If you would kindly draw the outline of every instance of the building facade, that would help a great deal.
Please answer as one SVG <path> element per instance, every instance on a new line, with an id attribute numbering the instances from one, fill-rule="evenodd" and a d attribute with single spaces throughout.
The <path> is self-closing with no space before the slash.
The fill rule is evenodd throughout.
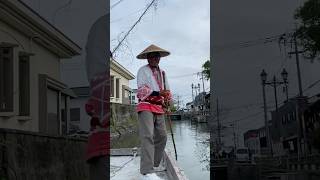
<path id="1" fill-rule="evenodd" d="M 271 136 L 273 144 L 274 155 L 296 154 L 306 152 L 301 145 L 301 138 L 303 134 L 302 128 L 302 118 L 299 118 L 299 109 L 302 113 L 307 106 L 307 97 L 302 98 L 296 98 L 290 99 L 281 106 L 276 110 L 271 112 L 272 116 L 272 126 L 270 129 Z"/>
<path id="2" fill-rule="evenodd" d="M 131 96 L 132 90 L 129 86 L 129 81 L 134 79 L 135 77 L 132 73 L 111 57 L 110 62 L 110 78 L 111 76 L 110 86 L 111 90 L 110 91 L 110 99 L 111 103 L 128 104 L 132 103 L 131 102 L 130 98 Z"/>
<path id="3" fill-rule="evenodd" d="M 70 98 L 75 96 L 66 85 L 61 82 L 60 71 L 60 65 L 61 59 L 68 59 L 81 53 L 81 48 L 56 28 L 36 13 L 29 7 L 21 1 L 17 0 L 2 0 L 0 3 L 0 88 L 0 127 L 14 129 L 52 134 L 64 134 L 67 129 L 67 122 L 70 118 L 68 111 Z"/>
<path id="4" fill-rule="evenodd" d="M 111 59 L 110 82 L 110 89 L 111 87 L 110 96 L 110 102 L 112 103 L 128 105 L 132 104 L 130 97 L 132 95 L 132 91 L 129 87 L 129 81 L 135 77 L 125 68 L 113 59 Z M 90 89 L 87 85 L 83 87 L 76 87 L 71 90 L 76 94 L 77 98 L 73 98 L 70 102 L 70 134 L 77 133 L 80 131 L 88 132 L 90 127 L 89 121 L 90 117 L 87 114 L 85 110 L 85 106 L 90 96 Z"/>
<path id="5" fill-rule="evenodd" d="M 308 106 L 305 110 L 304 113 L 304 117 L 306 133 L 307 147 L 308 154 L 319 154 L 320 152 L 320 142 L 319 144 L 320 138 L 320 94 L 319 94 L 310 98 Z"/>

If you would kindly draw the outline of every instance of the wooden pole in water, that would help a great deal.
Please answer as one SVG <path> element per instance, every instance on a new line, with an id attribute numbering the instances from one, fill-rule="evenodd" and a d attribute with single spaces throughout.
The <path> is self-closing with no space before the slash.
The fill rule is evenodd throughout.
<path id="1" fill-rule="evenodd" d="M 174 136 L 172 128 L 172 122 L 170 116 L 170 112 L 168 111 L 166 111 L 167 117 L 169 121 L 169 125 L 172 139 L 174 147 L 175 154 L 175 158 L 177 161 L 177 154 L 176 147 L 175 143 Z"/>
<path id="2" fill-rule="evenodd" d="M 170 107 L 169 102 L 165 102 L 166 114 L 167 118 L 169 122 L 169 126 L 170 130 L 173 143 L 174 147 L 175 154 L 175 158 L 177 161 L 177 154 L 176 147 L 175 143 L 174 136 L 172 128 L 172 122 L 170 116 L 170 109 L 169 109 Z M 164 86 L 164 90 L 168 90 L 166 88 L 165 73 L 164 70 L 162 73 L 163 77 L 162 75 Z"/>

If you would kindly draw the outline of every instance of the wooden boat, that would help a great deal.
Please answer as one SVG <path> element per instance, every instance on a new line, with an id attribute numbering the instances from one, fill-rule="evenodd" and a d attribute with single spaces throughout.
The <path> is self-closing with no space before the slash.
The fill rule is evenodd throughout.
<path id="1" fill-rule="evenodd" d="M 137 148 L 122 148 L 120 149 L 111 149 L 110 154 L 111 152 L 110 161 L 110 179 L 113 180 L 140 180 L 141 177 L 139 169 L 140 167 L 140 150 Z M 164 156 L 162 163 L 165 168 L 166 166 L 166 171 L 155 173 L 164 180 L 189 180 L 184 174 L 182 169 L 178 167 L 177 163 L 166 150 Z"/>

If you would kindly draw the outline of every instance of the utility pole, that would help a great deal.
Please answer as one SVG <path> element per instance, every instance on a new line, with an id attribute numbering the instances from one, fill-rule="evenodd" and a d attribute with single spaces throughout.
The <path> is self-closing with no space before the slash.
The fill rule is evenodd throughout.
<path id="1" fill-rule="evenodd" d="M 278 115 L 278 106 L 277 91 L 277 83 L 276 78 L 274 75 L 272 83 L 273 85 L 274 90 L 275 102 L 276 111 L 276 115 Z"/>
<path id="2" fill-rule="evenodd" d="M 297 43 L 296 34 L 295 32 L 294 35 L 294 41 L 295 51 L 293 52 L 288 53 L 291 54 L 295 54 L 296 60 L 297 72 L 298 78 L 299 92 L 299 96 L 302 97 L 303 95 L 302 86 L 301 77 L 300 66 L 299 57 L 299 53 L 302 53 L 302 51 L 298 51 Z"/>
<path id="3" fill-rule="evenodd" d="M 297 39 L 297 35 L 296 31 L 293 35 L 294 41 L 294 45 L 295 51 L 293 52 L 289 52 L 289 54 L 295 54 L 296 63 L 298 79 L 299 93 L 299 95 L 297 101 L 297 109 L 299 129 L 298 131 L 299 133 L 298 139 L 299 143 L 299 154 L 303 153 L 302 152 L 301 139 L 303 139 L 303 143 L 304 151 L 308 150 L 307 149 L 306 142 L 307 144 L 306 134 L 305 123 L 302 117 L 302 115 L 301 108 L 302 110 L 301 104 L 303 95 L 302 84 L 300 67 L 299 56 L 300 53 L 303 53 L 303 51 L 298 51 Z M 302 130 L 302 134 L 301 132 Z"/>
<path id="4" fill-rule="evenodd" d="M 266 96 L 265 90 L 266 78 L 266 74 L 264 70 L 263 70 L 261 74 L 262 80 L 262 89 L 263 93 L 264 115 L 264 120 L 266 136 L 267 141 L 269 150 L 270 150 L 271 155 L 273 154 L 272 150 L 272 146 L 270 134 L 268 120 L 267 113 Z"/>
<path id="5" fill-rule="evenodd" d="M 235 126 L 235 120 L 232 125 L 233 127 L 233 134 L 234 146 L 234 150 L 238 149 L 237 148 L 237 143 L 236 139 L 237 135 L 236 137 Z"/>
<path id="6" fill-rule="evenodd" d="M 204 92 L 205 92 L 204 81 L 203 73 L 201 73 L 202 78 L 200 79 L 202 79 L 203 91 Z"/>
<path id="7" fill-rule="evenodd" d="M 218 151 L 219 151 L 221 147 L 221 125 L 219 115 L 219 105 L 218 98 L 216 102 L 217 104 L 216 112 L 217 114 L 217 123 L 218 129 L 217 127 L 218 131 L 218 149 L 217 147 Z"/>
<path id="8" fill-rule="evenodd" d="M 204 80 L 203 73 L 201 72 L 199 72 L 198 75 L 202 74 L 201 75 L 200 80 L 202 80 L 203 92 L 205 92 L 204 84 Z"/>
<path id="9" fill-rule="evenodd" d="M 194 100 L 194 96 L 193 91 L 194 87 L 193 82 L 191 86 L 192 88 L 192 103 Z"/>
<path id="10" fill-rule="evenodd" d="M 192 87 L 195 91 L 195 98 L 197 95 L 197 88 L 196 84 L 192 84 Z"/>
<path id="11" fill-rule="evenodd" d="M 178 105 L 177 110 L 179 110 L 180 106 L 180 96 L 178 94 L 177 97 Z"/>

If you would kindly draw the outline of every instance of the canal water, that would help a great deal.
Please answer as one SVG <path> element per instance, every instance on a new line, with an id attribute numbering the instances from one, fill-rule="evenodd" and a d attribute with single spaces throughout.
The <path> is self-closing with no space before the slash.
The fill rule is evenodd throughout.
<path id="1" fill-rule="evenodd" d="M 189 120 L 183 120 L 181 121 L 172 121 L 172 125 L 174 137 L 175 142 L 177 151 L 177 162 L 180 167 L 184 170 L 186 176 L 191 180 L 210 180 L 210 169 L 209 171 L 210 163 L 210 147 L 209 142 L 210 134 L 206 123 L 193 123 Z M 167 150 L 171 152 L 174 156 L 174 150 L 170 130 L 168 124 L 167 125 L 168 133 Z"/>
<path id="2" fill-rule="evenodd" d="M 172 121 L 172 126 L 178 157 L 177 164 L 183 169 L 186 176 L 191 180 L 209 180 L 210 178 L 209 164 L 210 156 L 210 149 L 209 142 L 210 134 L 206 123 L 193 123 L 189 120 L 183 120 L 179 121 Z M 131 135 L 124 136 L 117 140 L 111 143 L 111 148 L 125 148 L 138 147 L 139 143 L 138 134 L 129 134 Z M 168 139 L 166 148 L 171 154 L 174 159 L 174 150 L 170 130 L 168 122 L 167 125 Z"/>

